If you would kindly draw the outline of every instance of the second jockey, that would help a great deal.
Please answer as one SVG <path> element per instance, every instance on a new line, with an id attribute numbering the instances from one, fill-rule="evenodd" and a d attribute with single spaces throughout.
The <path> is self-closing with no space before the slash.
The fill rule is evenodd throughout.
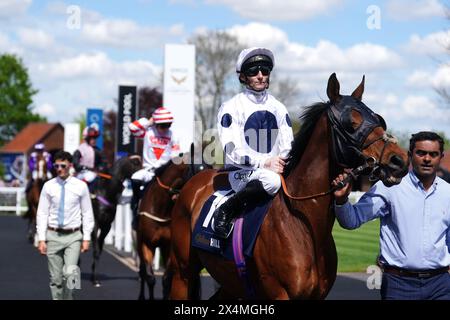
<path id="1" fill-rule="evenodd" d="M 100 135 L 99 128 L 95 125 L 91 125 L 91 126 L 84 128 L 82 135 L 83 135 L 84 141 L 80 145 L 73 155 L 73 163 L 77 178 L 78 178 L 84 181 L 89 185 L 93 182 L 97 175 L 96 171 L 101 171 L 105 165 L 105 162 L 101 152 L 96 145 L 96 140 Z"/>
<path id="2" fill-rule="evenodd" d="M 131 178 L 133 191 L 133 197 L 131 203 L 131 207 L 133 214 L 133 227 L 135 230 L 137 226 L 138 208 L 139 200 L 141 195 L 141 191 L 145 185 L 151 181 L 154 176 L 154 171 L 158 168 L 169 162 L 173 158 L 179 155 L 180 151 L 179 141 L 174 135 L 170 128 L 174 119 L 172 113 L 164 107 L 160 107 L 153 112 L 151 119 L 143 118 L 130 123 L 129 127 L 131 132 L 135 137 L 144 139 L 143 148 L 143 168 L 133 174 Z"/>

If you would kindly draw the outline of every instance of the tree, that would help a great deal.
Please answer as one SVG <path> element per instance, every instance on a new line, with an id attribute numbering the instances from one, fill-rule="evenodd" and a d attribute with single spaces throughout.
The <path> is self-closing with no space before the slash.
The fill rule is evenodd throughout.
<path id="1" fill-rule="evenodd" d="M 45 118 L 32 112 L 32 98 L 38 91 L 33 89 L 29 78 L 27 69 L 23 65 L 22 60 L 14 55 L 5 54 L 0 56 L 0 146 L 13 139 L 16 134 L 30 122 L 35 122 L 46 121 Z"/>
<path id="2" fill-rule="evenodd" d="M 225 97 L 232 92 L 231 85 L 236 83 L 233 81 L 228 81 L 232 75 L 235 77 L 235 66 L 236 58 L 244 46 L 238 42 L 237 38 L 223 31 L 210 30 L 203 34 L 198 34 L 189 39 L 188 42 L 195 45 L 196 49 L 196 96 L 197 120 L 201 120 L 203 129 L 212 128 L 216 126 L 216 118 L 217 112 Z"/>
<path id="3" fill-rule="evenodd" d="M 158 88 L 143 87 L 138 89 L 138 118 L 143 117 L 150 117 L 153 112 L 158 108 L 162 106 L 163 98 L 162 94 Z"/>
<path id="4" fill-rule="evenodd" d="M 450 108 L 450 88 L 446 87 L 437 87 L 435 88 L 434 88 L 437 94 L 439 95 L 442 102 L 446 107 Z M 444 46 L 447 52 L 447 56 L 450 56 L 450 32 L 447 32 L 447 38 L 446 38 L 444 43 L 439 43 L 439 44 Z M 447 20 L 449 20 L 450 22 L 450 6 L 447 6 L 446 11 Z M 450 66 L 450 61 L 446 61 L 441 63 L 444 65 Z"/>
<path id="5" fill-rule="evenodd" d="M 114 163 L 115 155 L 115 150 L 117 134 L 116 130 L 117 124 L 117 112 L 113 110 L 109 110 L 104 113 L 103 120 L 103 149 L 104 155 L 110 167 Z"/>

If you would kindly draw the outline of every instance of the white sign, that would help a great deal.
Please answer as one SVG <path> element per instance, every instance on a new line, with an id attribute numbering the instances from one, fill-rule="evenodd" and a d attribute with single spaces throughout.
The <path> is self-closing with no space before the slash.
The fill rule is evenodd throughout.
<path id="1" fill-rule="evenodd" d="M 194 140 L 194 108 L 195 86 L 195 45 L 182 45 L 166 44 L 165 49 L 164 78 L 163 106 L 171 111 L 174 116 L 174 121 L 171 128 L 174 133 L 180 140 L 181 151 L 185 152 L 189 151 L 190 145 Z"/>
<path id="2" fill-rule="evenodd" d="M 80 143 L 80 124 L 78 123 L 68 123 L 64 125 L 64 150 L 72 154 L 76 151 Z"/>

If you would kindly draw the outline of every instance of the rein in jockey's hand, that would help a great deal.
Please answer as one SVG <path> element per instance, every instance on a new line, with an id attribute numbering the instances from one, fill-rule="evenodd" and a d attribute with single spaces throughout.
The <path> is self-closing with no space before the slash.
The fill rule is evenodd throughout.
<path id="1" fill-rule="evenodd" d="M 279 174 L 282 174 L 284 170 L 285 162 L 280 156 L 273 156 L 275 157 L 268 158 L 265 162 L 263 167 L 266 169 L 268 169 L 275 172 Z"/>

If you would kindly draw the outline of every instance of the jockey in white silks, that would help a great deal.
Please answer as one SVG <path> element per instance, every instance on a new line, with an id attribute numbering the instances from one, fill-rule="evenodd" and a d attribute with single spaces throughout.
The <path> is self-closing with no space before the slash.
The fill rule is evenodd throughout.
<path id="1" fill-rule="evenodd" d="M 135 172 L 131 177 L 133 192 L 133 197 L 131 202 L 131 206 L 133 213 L 133 228 L 136 229 L 138 216 L 138 206 L 142 191 L 145 185 L 151 181 L 154 176 L 156 169 L 167 163 L 173 158 L 178 156 L 180 152 L 180 147 L 178 139 L 174 135 L 170 127 L 174 119 L 172 113 L 164 107 L 160 107 L 153 112 L 151 119 L 143 118 L 130 123 L 129 127 L 131 132 L 135 137 L 144 139 L 143 148 L 143 168 Z"/>
<path id="2" fill-rule="evenodd" d="M 229 181 L 231 186 L 236 193 L 215 210 L 212 226 L 218 237 L 225 238 L 231 233 L 233 225 L 232 220 L 247 207 L 256 205 L 260 201 L 274 196 L 281 187 L 281 180 L 279 174 L 283 173 L 286 158 L 291 150 L 293 138 L 292 125 L 286 107 L 268 92 L 270 74 L 274 65 L 274 57 L 272 52 L 265 48 L 253 47 L 242 51 L 237 59 L 236 70 L 240 81 L 245 87 L 243 91 L 221 105 L 218 114 L 217 124 L 220 140 L 225 152 L 225 168 L 234 167 L 238 170 L 229 172 Z"/>

